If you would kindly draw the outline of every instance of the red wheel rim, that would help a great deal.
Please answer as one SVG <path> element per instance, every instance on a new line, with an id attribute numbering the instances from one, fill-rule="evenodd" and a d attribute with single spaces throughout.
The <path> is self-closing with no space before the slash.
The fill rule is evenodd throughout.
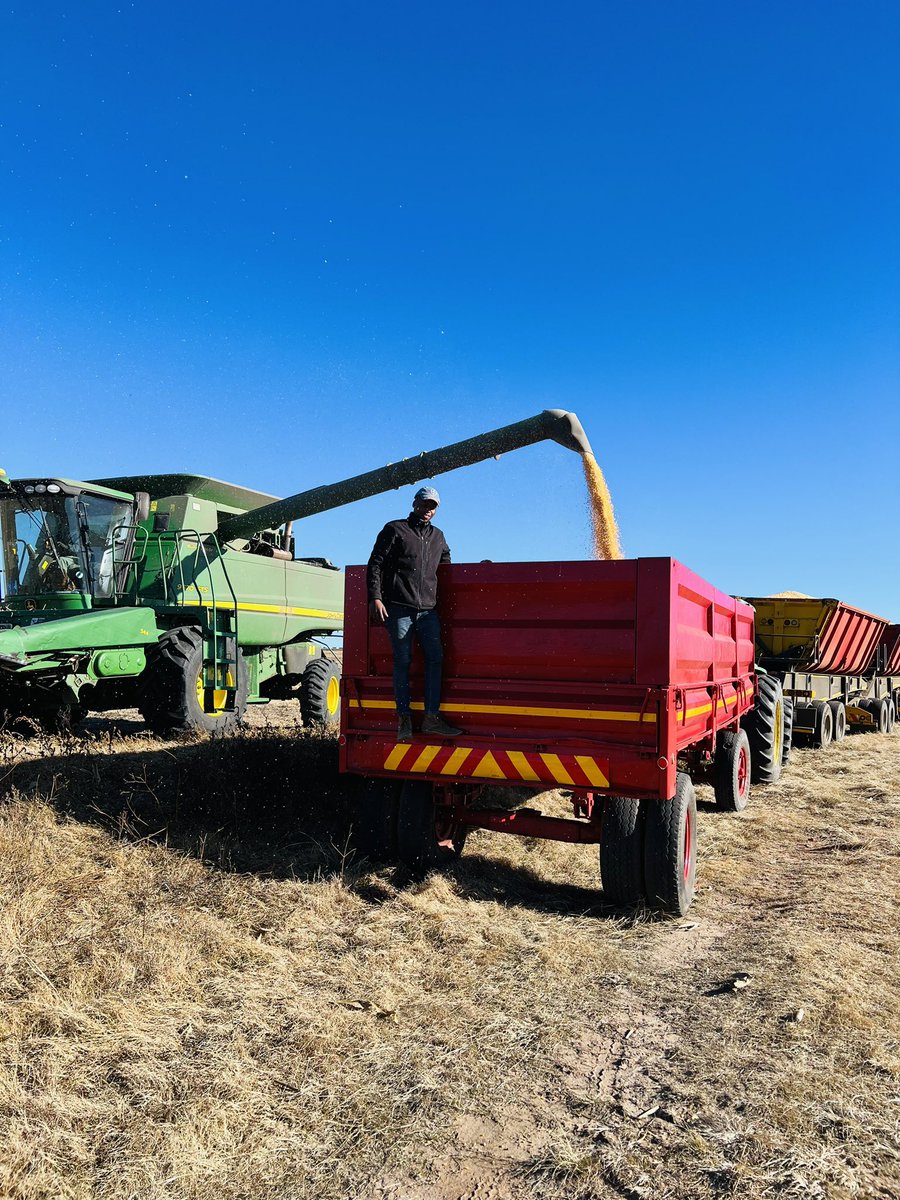
<path id="1" fill-rule="evenodd" d="M 685 883 L 689 882 L 692 871 L 692 862 L 694 846 L 693 844 L 692 813 L 689 807 L 686 812 L 684 838 L 683 871 L 683 875 Z"/>
<path id="2" fill-rule="evenodd" d="M 737 769 L 737 788 L 739 797 L 743 797 L 746 793 L 749 775 L 748 764 L 748 757 L 746 748 L 742 746 L 739 753 Z"/>

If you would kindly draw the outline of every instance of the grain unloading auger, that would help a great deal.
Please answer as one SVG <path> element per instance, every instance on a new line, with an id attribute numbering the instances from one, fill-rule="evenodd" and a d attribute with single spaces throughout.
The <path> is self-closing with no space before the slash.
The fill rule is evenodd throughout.
<path id="1" fill-rule="evenodd" d="M 335 483 L 313 488 L 283 500 L 205 476 L 180 474 L 117 477 L 89 482 L 41 477 L 8 481 L 0 472 L 0 534 L 3 546 L 4 583 L 0 617 L 0 712 L 58 726 L 91 711 L 136 707 L 156 730 L 223 730 L 240 718 L 247 704 L 298 696 L 305 722 L 335 722 L 339 709 L 338 669 L 315 639 L 343 630 L 343 576 L 326 558 L 295 558 L 292 524 L 300 519 L 548 439 L 584 455 L 591 449 L 577 416 L 560 410 L 547 410 L 532 418 Z"/>

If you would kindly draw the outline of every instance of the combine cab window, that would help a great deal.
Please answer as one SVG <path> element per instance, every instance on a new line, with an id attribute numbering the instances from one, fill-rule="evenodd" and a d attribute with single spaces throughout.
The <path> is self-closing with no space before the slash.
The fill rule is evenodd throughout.
<path id="1" fill-rule="evenodd" d="M 2 533 L 5 594 L 34 596 L 57 592 L 92 592 L 95 597 L 107 597 L 114 593 L 115 560 L 126 540 L 132 516 L 130 504 L 104 497 L 41 493 L 22 497 L 4 497 L 0 502 L 0 529 Z"/>

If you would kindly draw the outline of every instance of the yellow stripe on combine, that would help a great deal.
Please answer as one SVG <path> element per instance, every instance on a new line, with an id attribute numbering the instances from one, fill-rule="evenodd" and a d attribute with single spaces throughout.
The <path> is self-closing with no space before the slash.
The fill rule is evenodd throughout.
<path id="1" fill-rule="evenodd" d="M 556 717 L 584 720 L 608 720 L 634 722 L 656 722 L 657 718 L 655 713 L 641 713 L 632 711 L 594 710 L 563 708 L 526 707 L 472 704 L 467 704 L 441 703 L 441 711 L 451 711 L 456 713 Z M 395 709 L 395 702 L 391 700 L 364 700 L 350 699 L 350 707 L 366 709 Z M 421 712 L 424 708 L 423 702 L 413 702 L 411 707 Z"/>
<path id="2" fill-rule="evenodd" d="M 343 612 L 286 606 L 246 603 L 242 602 L 237 604 L 237 610 L 242 611 L 301 616 L 307 616 L 332 619 L 343 621 Z M 235 605 L 233 601 L 223 601 L 214 604 L 211 600 L 185 599 L 179 602 L 185 606 L 198 606 L 210 608 L 221 608 L 234 609 Z"/>

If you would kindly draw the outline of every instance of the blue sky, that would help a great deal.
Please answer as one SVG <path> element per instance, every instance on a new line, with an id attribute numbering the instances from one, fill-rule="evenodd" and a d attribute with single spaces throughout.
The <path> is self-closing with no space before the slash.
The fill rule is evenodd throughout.
<path id="1" fill-rule="evenodd" d="M 898 450 L 900 446 L 900 7 L 894 2 L 409 3 L 82 3 L 8 4 L 0 17 L 0 401 L 3 417 L 0 463 L 12 476 L 43 473 L 82 478 L 147 471 L 195 470 L 282 495 L 337 479 L 557 406 L 578 412 L 609 480 L 627 556 L 673 554 L 726 590 L 751 594 L 790 589 L 837 597 L 900 621 Z M 579 558 L 590 553 L 585 493 L 577 457 L 550 443 L 439 478 L 442 524 L 457 560 Z M 407 493 L 374 498 L 303 523 L 300 548 L 345 563 L 364 560 L 381 523 L 408 510 Z"/>

